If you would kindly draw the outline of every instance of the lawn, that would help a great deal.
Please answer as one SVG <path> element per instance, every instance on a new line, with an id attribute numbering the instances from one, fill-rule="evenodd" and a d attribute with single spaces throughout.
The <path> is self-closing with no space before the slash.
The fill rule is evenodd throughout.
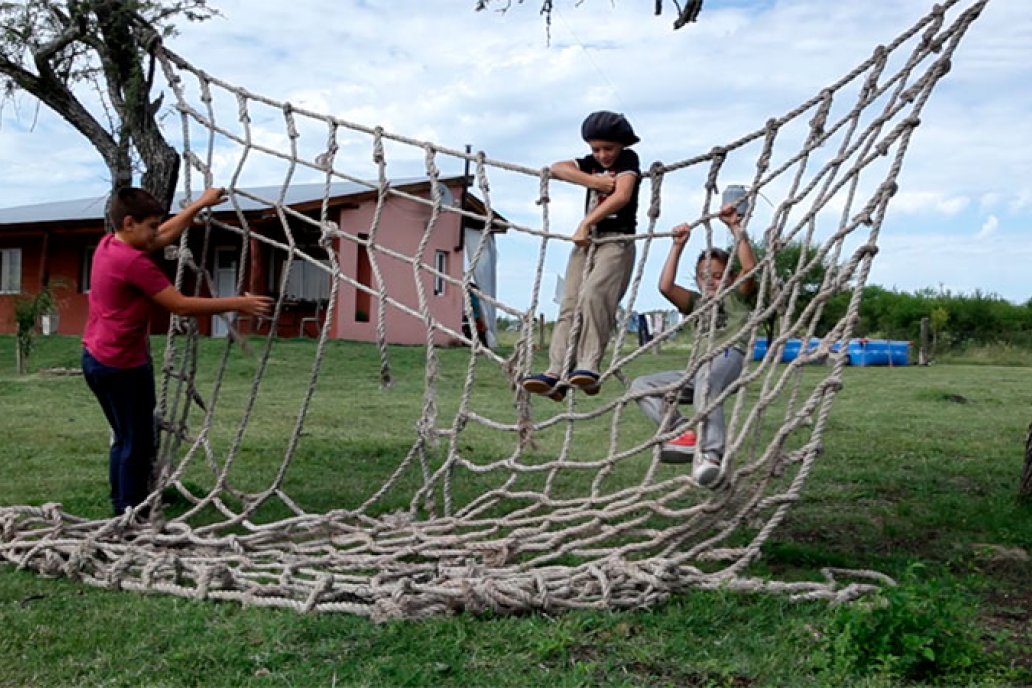
<path id="1" fill-rule="evenodd" d="M 379 624 L 344 614 L 316 615 L 97 589 L 0 565 L 0 686 L 44 685 L 123 686 L 237 685 L 444 686 L 888 686 L 932 683 L 993 686 L 1032 685 L 1032 561 L 1032 508 L 1015 500 L 1026 428 L 1032 413 L 1032 369 L 981 364 L 921 367 L 848 369 L 825 434 L 825 449 L 800 501 L 769 542 L 751 574 L 780 578 L 812 578 L 823 565 L 875 569 L 898 579 L 900 586 L 844 607 L 790 602 L 784 597 L 691 591 L 648 610 L 447 617 Z M 375 346 L 335 341 L 328 349 L 299 454 L 283 488 L 308 510 L 319 511 L 361 501 L 383 483 L 398 455 L 404 453 L 423 404 L 424 349 L 391 348 L 393 387 L 380 390 Z M 94 517 L 106 516 L 106 427 L 80 376 L 13 375 L 13 337 L 0 337 L 0 505 L 62 503 L 69 512 Z M 253 423 L 240 452 L 254 469 L 235 477 L 241 489 L 261 489 L 274 475 L 294 425 L 298 395 L 305 389 L 315 347 L 309 341 L 284 341 L 274 351 Z M 451 418 L 457 406 L 469 356 L 458 349 L 440 351 L 439 418 Z M 78 366 L 76 338 L 41 338 L 30 362 L 33 371 Z M 219 404 L 235 408 L 245 399 L 257 359 L 234 351 Z M 503 378 L 484 366 L 473 394 L 476 407 L 502 414 L 513 402 Z M 490 456 L 509 440 L 485 428 L 472 428 L 463 438 L 469 456 Z M 684 353 L 672 347 L 634 362 L 632 373 L 682 367 Z M 377 507 L 388 510 L 407 506 L 415 480 L 402 480 Z M 222 353 L 218 342 L 203 342 L 200 367 L 209 378 Z M 644 419 L 629 415 L 622 431 L 631 442 L 652 433 Z M 470 499 L 488 486 L 473 479 L 457 486 L 456 501 Z M 202 493 L 211 475 L 200 467 L 183 480 Z M 221 448 L 232 442 L 232 431 L 221 428 L 212 439 Z M 542 457 L 559 447 L 557 438 L 543 439 Z M 274 520 L 286 512 L 272 506 L 260 516 Z"/>

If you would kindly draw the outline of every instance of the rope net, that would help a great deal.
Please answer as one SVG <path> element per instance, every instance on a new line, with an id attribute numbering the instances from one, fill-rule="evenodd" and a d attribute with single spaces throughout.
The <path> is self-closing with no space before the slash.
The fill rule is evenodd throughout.
<path id="1" fill-rule="evenodd" d="M 315 611 L 341 611 L 386 619 L 456 611 L 642 607 L 691 587 L 778 591 L 803 599 L 846 600 L 892 580 L 876 572 L 825 570 L 823 581 L 784 582 L 749 575 L 748 568 L 801 493 L 819 455 L 881 225 L 919 114 L 986 0 L 959 7 L 947 1 L 817 96 L 738 140 L 671 164 L 654 163 L 644 176 L 642 195 L 649 222 L 635 236 L 638 257 L 596 398 L 571 393 L 560 405 L 521 391 L 516 381 L 533 370 L 546 252 L 570 250 L 568 226 L 553 230 L 549 200 L 559 190 L 547 172 L 444 147 L 277 102 L 223 82 L 162 47 L 156 51 L 180 112 L 188 194 L 214 182 L 213 168 L 233 169 L 229 190 L 237 222 L 205 222 L 205 254 L 214 230 L 239 234 L 242 267 L 254 242 L 286 261 L 269 335 L 258 341 L 245 373 L 233 367 L 232 337 L 214 363 L 200 356 L 196 325 L 174 317 L 162 361 L 157 405 L 161 428 L 158 486 L 148 499 L 152 518 L 84 519 L 53 505 L 2 507 L 0 556 L 16 565 L 101 586 Z M 657 430 L 638 411 L 626 377 L 654 347 L 677 336 L 683 323 L 666 328 L 644 347 L 626 341 L 626 320 L 642 290 L 646 261 L 655 241 L 672 236 L 657 229 L 665 205 L 692 204 L 667 214 L 701 223 L 709 246 L 724 238 L 715 217 L 722 185 L 748 179 L 749 198 L 777 199 L 769 207 L 751 202 L 745 221 L 758 248 L 759 262 L 749 274 L 759 284 L 754 313 L 740 334 L 752 347 L 758 336 L 773 333 L 764 356 L 747 364 L 738 379 L 689 418 L 694 426 L 719 403 L 728 415 L 722 487 L 702 490 L 682 467 L 661 465 L 659 447 L 678 433 Z M 537 244 L 528 307 L 518 308 L 485 294 L 481 298 L 521 325 L 512 355 L 505 358 L 432 315 L 427 290 L 435 279 L 468 295 L 473 269 L 484 256 L 482 240 L 459 279 L 439 270 L 426 246 L 449 214 Z M 294 261 L 333 276 L 310 370 L 297 372 L 296 408 L 263 405 L 263 382 L 284 341 L 272 335 L 284 310 L 284 287 Z M 365 455 L 334 458 L 334 444 L 348 435 L 348 422 L 319 404 L 320 372 L 328 365 L 349 365 L 356 379 L 377 380 L 385 406 L 410 415 L 383 446 L 366 445 Z M 357 289 L 375 306 L 378 358 L 340 360 L 329 346 L 342 284 Z M 669 399 L 717 354 L 712 330 L 718 301 L 738 284 L 725 281 L 716 298 L 707 298 L 685 321 L 694 327 L 680 382 L 667 390 Z M 383 208 L 392 197 L 414 204 L 423 219 L 418 251 L 403 255 L 378 240 Z M 342 223 L 329 210 L 330 191 L 338 181 L 361 185 L 376 197 L 376 211 L 366 223 Z M 426 356 L 418 407 L 392 400 L 393 359 Z M 390 309 L 425 324 L 426 347 L 403 350 L 387 346 L 386 315 Z M 849 293 L 848 307 L 813 346 L 787 364 L 779 362 L 789 339 L 811 340 L 832 294 Z M 442 185 L 441 166 L 468 164 L 481 209 L 458 206 Z M 296 174 L 315 172 L 324 181 L 323 199 L 316 212 L 300 212 L 286 202 Z M 501 188 L 536 202 L 537 222 L 512 222 L 495 210 L 491 190 Z M 402 167 L 420 160 L 429 193 L 412 192 L 389 183 L 388 162 Z M 197 285 L 212 283 L 208 255 L 192 256 L 183 237 L 176 284 L 195 271 Z M 350 241 L 366 250 L 373 279 L 361 281 L 339 261 L 339 247 Z M 265 197 L 241 188 L 252 169 L 263 173 L 278 164 L 283 182 Z M 280 229 L 275 235 L 250 226 L 241 208 L 248 201 L 266 204 Z M 415 301 L 399 298 L 389 284 L 390 264 L 408 266 L 417 289 Z M 327 487 L 291 482 L 291 467 L 321 461 Z M 778 277 L 776 257 L 790 245 L 802 248 L 792 274 Z M 269 438 L 262 419 L 293 416 L 290 437 Z M 161 514 L 162 490 L 186 505 L 179 515 Z M 434 345 L 441 333 L 467 346 L 445 351 Z M 820 269 L 817 289 L 805 277 Z"/>

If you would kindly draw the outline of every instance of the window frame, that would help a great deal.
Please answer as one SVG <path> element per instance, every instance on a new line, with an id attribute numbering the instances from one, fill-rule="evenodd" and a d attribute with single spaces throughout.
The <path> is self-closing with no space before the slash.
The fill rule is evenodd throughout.
<path id="1" fill-rule="evenodd" d="M 22 293 L 22 275 L 23 253 L 21 247 L 10 247 L 6 248 L 0 248 L 0 295 L 17 295 Z M 8 273 L 10 265 L 16 265 L 16 270 L 11 274 Z M 16 256 L 16 262 L 8 257 L 10 256 Z M 13 289 L 8 287 L 9 284 L 13 285 Z"/>
<path id="2" fill-rule="evenodd" d="M 436 249 L 434 259 L 434 267 L 437 272 L 433 274 L 433 293 L 436 297 L 445 295 L 446 285 L 447 283 L 443 276 L 448 274 L 447 269 L 448 258 L 449 252 L 442 249 Z"/>
<path id="3" fill-rule="evenodd" d="M 83 261 L 81 266 L 80 293 L 85 294 L 90 293 L 92 278 L 92 261 L 98 246 L 96 243 L 85 247 L 83 254 Z"/>

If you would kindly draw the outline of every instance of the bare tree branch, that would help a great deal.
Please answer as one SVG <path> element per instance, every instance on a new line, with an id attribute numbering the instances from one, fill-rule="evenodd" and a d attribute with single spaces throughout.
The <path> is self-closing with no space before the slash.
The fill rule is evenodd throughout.
<path id="1" fill-rule="evenodd" d="M 689 0 L 683 10 L 676 0 L 671 0 L 677 12 L 677 17 L 673 25 L 674 30 L 680 29 L 688 23 L 697 21 L 698 16 L 702 8 L 703 0 Z M 512 6 L 513 0 L 475 0 L 474 11 L 482 11 L 500 4 L 497 11 L 505 14 Z M 546 31 L 550 28 L 552 15 L 554 8 L 554 0 L 541 0 L 539 12 L 545 19 Z M 662 14 L 663 0 L 655 0 L 654 15 L 658 16 Z M 577 7 L 586 0 L 578 0 L 574 3 Z M 516 0 L 516 4 L 524 5 L 524 0 Z"/>
<path id="2" fill-rule="evenodd" d="M 113 187 L 133 183 L 135 155 L 142 166 L 141 185 L 170 205 L 178 176 L 179 156 L 161 132 L 157 120 L 162 97 L 152 95 L 153 65 L 149 51 L 160 37 L 176 34 L 175 21 L 202 21 L 218 14 L 205 0 L 24 0 L 0 2 L 0 77 L 4 77 L 0 98 L 10 102 L 19 90 L 29 93 L 71 124 L 100 154 L 110 173 Z M 99 104 L 77 98 L 72 88 L 76 83 L 91 83 L 99 97 Z"/>

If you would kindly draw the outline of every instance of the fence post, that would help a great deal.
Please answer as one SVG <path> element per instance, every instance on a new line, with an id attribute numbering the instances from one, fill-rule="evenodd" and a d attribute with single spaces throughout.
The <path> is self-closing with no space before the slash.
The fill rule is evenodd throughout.
<path id="1" fill-rule="evenodd" d="M 929 365 L 930 357 L 929 317 L 923 317 L 920 322 L 920 335 L 919 358 L 918 364 L 924 366 Z"/>

